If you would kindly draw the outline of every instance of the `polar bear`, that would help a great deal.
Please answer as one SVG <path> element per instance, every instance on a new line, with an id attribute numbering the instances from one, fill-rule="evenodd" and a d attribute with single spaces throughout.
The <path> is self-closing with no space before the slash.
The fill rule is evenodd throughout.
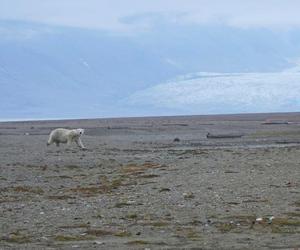
<path id="1" fill-rule="evenodd" d="M 67 143 L 68 146 L 69 144 L 70 146 L 71 142 L 75 141 L 78 146 L 83 149 L 85 149 L 84 145 L 82 143 L 80 138 L 84 133 L 84 129 L 79 128 L 77 129 L 70 129 L 58 128 L 53 130 L 52 130 L 49 136 L 48 143 L 47 141 L 47 146 L 48 146 L 54 143 L 57 145 L 55 146 L 59 146 L 60 143 Z"/>

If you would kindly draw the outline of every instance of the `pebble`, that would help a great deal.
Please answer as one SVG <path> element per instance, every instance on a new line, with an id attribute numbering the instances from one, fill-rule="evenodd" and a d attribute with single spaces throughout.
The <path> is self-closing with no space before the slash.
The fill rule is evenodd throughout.
<path id="1" fill-rule="evenodd" d="M 102 245 L 105 244 L 104 242 L 100 241 L 95 241 L 94 244 Z"/>
<path id="2" fill-rule="evenodd" d="M 186 198 L 194 198 L 194 194 L 191 192 L 185 192 L 184 194 L 183 192 L 183 197 Z"/>

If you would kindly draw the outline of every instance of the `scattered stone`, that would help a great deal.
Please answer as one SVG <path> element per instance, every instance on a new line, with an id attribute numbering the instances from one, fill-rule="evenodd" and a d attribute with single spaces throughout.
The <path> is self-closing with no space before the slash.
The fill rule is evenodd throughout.
<path id="1" fill-rule="evenodd" d="M 162 188 L 158 191 L 161 192 L 169 192 L 172 191 L 168 188 Z"/>
<path id="2" fill-rule="evenodd" d="M 186 199 L 191 199 L 195 197 L 193 193 L 191 192 L 185 192 L 184 194 L 183 192 L 183 197 Z"/>
<path id="3" fill-rule="evenodd" d="M 101 245 L 106 244 L 104 242 L 100 241 L 94 241 L 94 244 Z"/>
<path id="4" fill-rule="evenodd" d="M 268 224 L 271 224 L 272 222 L 275 217 L 274 216 L 270 216 L 268 219 Z"/>
<path id="5" fill-rule="evenodd" d="M 256 222 L 261 223 L 263 220 L 263 218 L 259 217 L 260 218 L 256 218 Z"/>
<path id="6" fill-rule="evenodd" d="M 175 137 L 173 141 L 176 142 L 180 142 L 180 139 L 176 137 L 176 139 Z"/>

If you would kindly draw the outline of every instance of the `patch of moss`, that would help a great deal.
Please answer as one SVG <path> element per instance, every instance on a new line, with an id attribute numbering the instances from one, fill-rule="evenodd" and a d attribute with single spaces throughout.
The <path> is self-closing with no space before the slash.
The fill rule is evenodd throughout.
<path id="1" fill-rule="evenodd" d="M 134 241 L 130 241 L 125 244 L 130 245 L 146 245 L 151 243 L 149 241 L 141 240 L 132 240 Z"/>
<path id="2" fill-rule="evenodd" d="M 232 231 L 232 230 L 237 228 L 237 226 L 233 223 L 223 222 L 221 222 L 217 224 L 216 225 L 217 228 L 220 232 L 225 233 Z"/>
<path id="3" fill-rule="evenodd" d="M 199 240 L 201 237 L 200 231 L 199 233 L 194 227 L 180 227 L 175 231 L 177 231 L 177 235 L 174 236 L 181 238 L 183 238 L 181 237 L 186 238 L 190 240 Z"/>
<path id="4" fill-rule="evenodd" d="M 116 179 L 115 179 L 111 181 L 110 186 L 112 189 L 116 189 L 122 185 L 122 179 L 120 178 Z"/>
<path id="5" fill-rule="evenodd" d="M 75 198 L 74 196 L 62 195 L 54 195 L 46 197 L 50 200 L 64 200 L 71 199 L 75 199 Z"/>
<path id="6" fill-rule="evenodd" d="M 189 231 L 186 236 L 188 239 L 195 240 L 199 240 L 201 237 L 200 233 L 196 231 Z"/>
<path id="7" fill-rule="evenodd" d="M 241 202 L 246 203 L 257 203 L 255 202 L 259 203 L 258 202 L 260 203 L 269 202 L 269 200 L 265 199 L 247 199 L 249 200 L 244 200 Z"/>
<path id="8" fill-rule="evenodd" d="M 159 175 L 153 174 L 143 174 L 145 175 L 141 175 L 137 178 L 154 178 L 159 177 Z"/>
<path id="9" fill-rule="evenodd" d="M 78 187 L 70 189 L 70 191 L 81 194 L 85 196 L 91 196 L 104 193 L 107 193 L 108 191 L 105 186 L 103 189 L 103 187 L 99 185 L 100 186 L 94 186 L 82 187 Z"/>
<path id="10" fill-rule="evenodd" d="M 70 241 L 80 241 L 93 240 L 96 238 L 89 235 L 56 235 L 54 238 L 55 241 L 67 242 Z"/>
<path id="11" fill-rule="evenodd" d="M 161 227 L 168 226 L 169 224 L 169 222 L 167 221 L 161 220 L 157 220 L 159 221 L 145 221 L 140 224 L 156 227 Z"/>
<path id="12" fill-rule="evenodd" d="M 35 194 L 39 194 L 40 195 L 44 193 L 43 189 L 39 187 L 22 186 L 16 186 L 18 187 L 14 187 L 13 190 L 13 191 L 18 192 L 26 192 Z"/>
<path id="13" fill-rule="evenodd" d="M 65 167 L 69 169 L 79 169 L 80 167 L 81 166 L 73 165 L 66 165 Z"/>
<path id="14" fill-rule="evenodd" d="M 144 172 L 145 170 L 146 169 L 141 166 L 136 165 L 138 164 L 129 164 L 127 165 L 122 168 L 122 172 L 126 174 L 139 174 Z"/>
<path id="15" fill-rule="evenodd" d="M 14 232 L 8 235 L 10 236 L 6 237 L 2 237 L 1 240 L 4 241 L 11 243 L 21 244 L 28 243 L 32 242 L 32 240 L 30 236 L 22 234 L 21 232 L 17 231 L 18 232 Z"/>
<path id="16" fill-rule="evenodd" d="M 296 230 L 296 229 L 292 227 L 293 228 L 289 227 L 273 226 L 271 227 L 271 231 L 272 233 L 285 234 L 299 234 L 300 232 L 300 230 Z"/>
<path id="17" fill-rule="evenodd" d="M 284 214 L 288 216 L 291 217 L 300 217 L 300 212 L 288 212 Z"/>
<path id="18" fill-rule="evenodd" d="M 127 231 L 121 231 L 114 233 L 114 236 L 121 237 L 127 237 L 131 236 L 131 233 Z"/>
<path id="19" fill-rule="evenodd" d="M 129 174 L 136 175 L 144 173 L 147 169 L 149 169 L 160 168 L 161 166 L 160 164 L 151 162 L 146 162 L 141 165 L 140 165 L 133 163 L 127 165 L 122 168 L 122 172 L 125 174 Z"/>
<path id="20" fill-rule="evenodd" d="M 73 177 L 65 175 L 60 175 L 62 176 L 58 176 L 59 178 L 66 179 L 72 179 Z"/>
<path id="21" fill-rule="evenodd" d="M 83 223 L 81 224 L 67 225 L 61 226 L 58 228 L 67 229 L 72 229 L 76 228 L 74 229 L 79 228 L 88 228 L 91 226 L 88 224 Z"/>
<path id="22" fill-rule="evenodd" d="M 110 231 L 101 229 L 90 228 L 92 229 L 88 229 L 85 233 L 88 235 L 91 235 L 99 237 L 100 236 L 114 235 L 115 232 Z"/>
<path id="23" fill-rule="evenodd" d="M 69 189 L 69 191 L 77 193 L 87 197 L 92 196 L 94 196 L 100 194 L 109 193 L 123 185 L 123 180 L 125 179 L 121 176 L 111 181 L 105 176 L 100 176 L 101 184 L 86 186 L 77 186 L 79 187 Z"/>
<path id="24" fill-rule="evenodd" d="M 294 220 L 287 218 L 275 218 L 274 220 L 273 218 L 272 224 L 274 225 L 287 226 L 291 226 L 300 227 L 300 220 Z"/>
<path id="25" fill-rule="evenodd" d="M 137 214 L 129 214 L 125 216 L 125 218 L 130 219 L 136 219 L 138 217 Z"/>
<path id="26" fill-rule="evenodd" d="M 150 225 L 151 225 L 155 227 L 163 227 L 169 225 L 169 222 L 163 221 L 158 221 L 150 223 Z"/>
<path id="27" fill-rule="evenodd" d="M 125 202 L 118 202 L 120 203 L 116 203 L 115 206 L 116 208 L 120 208 L 132 205 L 132 204 Z"/>

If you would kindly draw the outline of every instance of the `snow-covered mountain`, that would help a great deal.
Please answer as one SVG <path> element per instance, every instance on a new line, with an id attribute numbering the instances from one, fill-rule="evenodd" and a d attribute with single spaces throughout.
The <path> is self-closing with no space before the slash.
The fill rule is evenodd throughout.
<path id="1" fill-rule="evenodd" d="M 99 30 L 64 27 L 17 21 L 2 21 L 0 27 L 0 119 L 11 118 L 51 118 L 129 116 L 192 113 L 225 112 L 268 111 L 283 107 L 282 100 L 280 107 L 270 105 L 263 108 L 259 105 L 254 106 L 250 103 L 273 97 L 279 98 L 276 93 L 286 93 L 286 109 L 295 107 L 293 99 L 297 91 L 290 95 L 291 88 L 285 89 L 279 84 L 287 84 L 296 88 L 298 74 L 266 73 L 267 72 L 279 72 L 294 65 L 294 60 L 300 57 L 300 30 L 276 31 L 261 29 L 242 29 L 230 27 L 194 25 L 179 25 L 167 23 L 159 23 L 149 31 L 130 33 L 115 33 Z M 197 79 L 179 81 L 178 76 L 200 71 L 211 72 L 221 72 L 215 76 L 211 73 L 188 75 Z M 224 103 L 226 98 L 228 105 L 212 109 L 212 104 Z M 265 87 L 260 91 L 266 91 L 260 94 L 256 91 L 262 82 Z M 244 100 L 235 105 L 236 95 Z M 244 74 L 231 74 L 231 72 L 252 72 Z M 171 79 L 176 79 L 174 83 L 163 84 Z M 245 84 L 249 87 L 239 88 L 240 84 Z M 199 107 L 204 104 L 211 108 Z M 227 93 L 227 98 L 219 95 Z M 245 93 L 246 97 L 240 97 Z"/>

